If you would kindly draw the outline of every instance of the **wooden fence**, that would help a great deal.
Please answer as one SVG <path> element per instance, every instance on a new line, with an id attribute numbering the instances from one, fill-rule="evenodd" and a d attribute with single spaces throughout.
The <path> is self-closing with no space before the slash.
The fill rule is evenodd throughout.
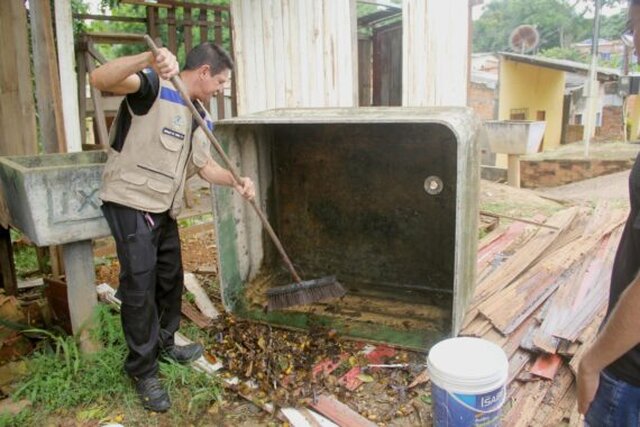
<path id="1" fill-rule="evenodd" d="M 80 119 L 83 124 L 87 113 L 94 117 L 94 132 L 96 136 L 96 143 L 103 146 L 107 144 L 107 137 L 109 117 L 115 115 L 119 101 L 113 97 L 104 96 L 95 90 L 91 90 L 91 98 L 86 98 L 86 73 L 105 60 L 96 48 L 95 44 L 113 44 L 142 43 L 141 37 L 144 31 L 154 38 L 161 37 L 167 48 L 175 54 L 190 52 L 191 48 L 203 41 L 211 41 L 224 47 L 233 56 L 233 44 L 231 26 L 232 22 L 229 7 L 193 2 L 181 2 L 170 0 L 160 0 L 154 4 L 146 3 L 141 0 L 122 0 L 120 3 L 137 4 L 145 8 L 145 17 L 119 16 L 87 14 L 73 14 L 74 19 L 83 21 L 87 20 L 102 21 L 115 24 L 119 23 L 138 24 L 139 28 L 135 28 L 136 33 L 119 33 L 115 32 L 97 33 L 86 33 L 77 44 L 78 87 L 80 106 Z M 219 93 L 211 111 L 220 119 L 236 115 L 236 95 L 235 78 L 232 78 L 230 96 L 225 90 Z M 86 132 L 82 125 L 82 142 L 86 144 Z"/>

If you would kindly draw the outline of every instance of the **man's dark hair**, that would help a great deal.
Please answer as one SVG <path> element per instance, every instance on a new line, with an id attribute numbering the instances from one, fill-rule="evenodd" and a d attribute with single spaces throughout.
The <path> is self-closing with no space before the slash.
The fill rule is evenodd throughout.
<path id="1" fill-rule="evenodd" d="M 193 70 L 198 68 L 203 65 L 209 65 L 211 74 L 212 76 L 226 70 L 224 69 L 233 70 L 234 65 L 229 53 L 219 46 L 210 42 L 204 42 L 192 49 L 187 55 L 184 68 L 186 70 Z"/>

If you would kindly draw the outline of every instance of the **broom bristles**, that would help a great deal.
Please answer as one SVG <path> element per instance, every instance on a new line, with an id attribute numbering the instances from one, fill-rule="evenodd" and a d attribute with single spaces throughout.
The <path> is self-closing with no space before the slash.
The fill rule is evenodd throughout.
<path id="1" fill-rule="evenodd" d="M 268 302 L 268 311 L 277 310 L 299 305 L 306 305 L 332 298 L 339 298 L 345 295 L 346 291 L 341 284 L 337 281 L 335 276 L 329 276 L 318 279 L 300 282 L 270 289 L 266 291 Z"/>

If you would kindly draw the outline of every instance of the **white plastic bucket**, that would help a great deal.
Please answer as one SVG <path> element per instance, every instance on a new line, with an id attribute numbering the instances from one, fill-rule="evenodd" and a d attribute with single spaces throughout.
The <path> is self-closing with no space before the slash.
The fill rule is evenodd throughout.
<path id="1" fill-rule="evenodd" d="M 427 365 L 432 385 L 432 402 L 435 427 L 460 427 L 475 426 L 492 427 L 500 425 L 502 410 L 506 397 L 505 387 L 508 376 L 508 361 L 505 353 L 500 347 L 486 340 L 476 338 L 463 337 L 444 340 L 432 347 L 428 356 Z"/>

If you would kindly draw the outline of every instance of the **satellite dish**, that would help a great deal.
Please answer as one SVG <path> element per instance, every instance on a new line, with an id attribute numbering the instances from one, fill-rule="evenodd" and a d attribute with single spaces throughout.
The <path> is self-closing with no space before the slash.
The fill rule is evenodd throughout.
<path id="1" fill-rule="evenodd" d="M 523 54 L 531 51 L 539 44 L 539 34 L 536 28 L 531 25 L 520 25 L 513 30 L 509 38 L 509 45 L 512 51 Z"/>

